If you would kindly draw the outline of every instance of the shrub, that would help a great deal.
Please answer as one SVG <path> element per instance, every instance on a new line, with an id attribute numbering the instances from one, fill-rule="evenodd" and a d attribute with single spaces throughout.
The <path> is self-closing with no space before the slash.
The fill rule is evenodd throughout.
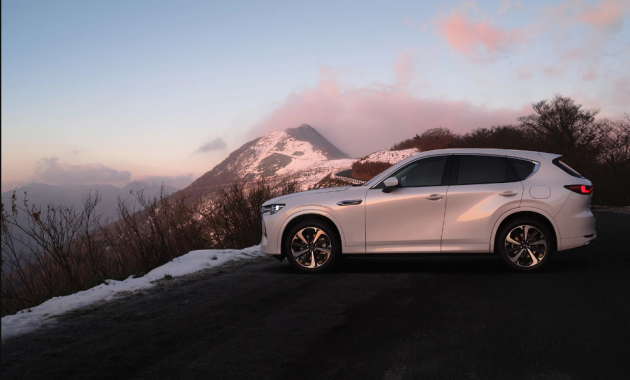
<path id="1" fill-rule="evenodd" d="M 405 140 L 400 143 L 394 145 L 390 150 L 400 150 L 414 148 L 424 151 L 439 149 L 443 149 L 451 147 L 458 138 L 459 136 L 446 128 L 433 128 L 426 131 L 421 135 L 416 134 L 413 138 Z"/>
<path id="2" fill-rule="evenodd" d="M 0 296 L 3 316 L 38 304 L 52 297 L 72 293 L 98 285 L 109 279 L 121 280 L 144 273 L 192 250 L 219 248 L 243 248 L 260 243 L 261 230 L 259 211 L 262 204 L 267 199 L 297 191 L 297 182 L 285 182 L 273 184 L 264 181 L 250 183 L 238 183 L 222 189 L 215 201 L 198 200 L 188 206 L 183 198 L 169 197 L 162 192 L 154 197 L 145 197 L 142 192 L 136 194 L 133 201 L 120 198 L 117 207 L 118 221 L 111 223 L 95 214 L 95 207 L 100 201 L 100 194 L 88 194 L 80 210 L 69 207 L 51 205 L 44 209 L 29 206 L 26 200 L 23 206 L 16 204 L 15 193 L 9 210 L 2 205 L 1 220 L 2 264 Z"/>
<path id="3" fill-rule="evenodd" d="M 445 129 L 430 129 L 422 134 L 393 145 L 392 150 L 416 147 L 423 151 L 450 147 L 457 148 L 490 148 L 515 149 L 555 153 L 563 156 L 562 160 L 593 182 L 595 187 L 592 203 L 619 206 L 630 206 L 630 137 L 630 116 L 625 115 L 625 119 L 614 121 L 605 118 L 597 119 L 599 110 L 584 109 L 571 98 L 555 95 L 551 101 L 543 100 L 532 105 L 534 113 L 518 118 L 520 125 L 501 125 L 488 128 L 479 128 L 462 135 L 455 134 Z"/>
<path id="4" fill-rule="evenodd" d="M 385 162 L 372 162 L 370 161 L 366 162 L 356 161 L 352 166 L 352 177 L 363 180 L 369 180 L 382 172 L 392 166 L 392 164 Z"/>

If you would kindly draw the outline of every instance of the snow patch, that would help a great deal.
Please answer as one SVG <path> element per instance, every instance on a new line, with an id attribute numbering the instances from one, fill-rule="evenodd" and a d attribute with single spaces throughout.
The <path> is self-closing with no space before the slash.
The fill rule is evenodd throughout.
<path id="1" fill-rule="evenodd" d="M 284 131 L 275 131 L 263 137 L 253 146 L 250 149 L 254 154 L 248 157 L 244 162 L 240 163 L 238 173 L 242 178 L 251 172 L 252 168 L 257 168 L 265 158 L 275 153 L 286 155 L 291 158 L 291 162 L 286 166 L 276 171 L 275 176 L 281 176 L 305 169 L 317 162 L 327 160 L 327 158 L 320 150 L 314 150 L 312 145 L 308 142 L 296 140 Z M 297 156 L 293 155 L 294 152 L 302 152 L 302 154 Z"/>
<path id="2" fill-rule="evenodd" d="M 358 161 L 363 163 L 368 162 L 386 162 L 391 164 L 395 164 L 407 158 L 420 152 L 420 150 L 416 148 L 409 149 L 394 151 L 385 151 L 383 150 L 374 152 Z"/>
<path id="3" fill-rule="evenodd" d="M 151 282 L 164 278 L 167 274 L 174 277 L 188 274 L 220 265 L 230 261 L 259 257 L 264 255 L 260 250 L 260 245 L 240 250 L 199 250 L 190 252 L 154 269 L 143 277 L 136 278 L 130 277 L 122 281 L 106 280 L 105 283 L 84 291 L 65 296 L 55 297 L 35 307 L 21 311 L 16 314 L 2 317 L 1 322 L 1 334 L 2 340 L 15 336 L 30 332 L 45 324 L 55 323 L 56 319 L 51 318 L 81 307 L 87 306 L 101 300 L 107 301 L 113 299 L 122 292 L 133 292 L 157 286 Z"/>

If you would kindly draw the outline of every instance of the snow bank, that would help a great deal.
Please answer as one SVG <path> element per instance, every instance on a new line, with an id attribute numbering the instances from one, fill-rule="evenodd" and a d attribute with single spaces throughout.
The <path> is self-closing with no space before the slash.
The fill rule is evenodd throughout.
<path id="1" fill-rule="evenodd" d="M 214 267 L 230 261 L 259 257 L 264 255 L 260 250 L 260 245 L 240 250 L 204 250 L 192 251 L 167 263 L 153 270 L 144 276 L 139 278 L 130 277 L 121 281 L 107 280 L 106 284 L 102 284 L 87 290 L 61 297 L 55 297 L 29 310 L 24 310 L 14 315 L 2 316 L 1 323 L 1 334 L 2 340 L 14 336 L 29 332 L 45 324 L 54 323 L 57 319 L 49 319 L 75 309 L 86 306 L 102 300 L 111 300 L 121 292 L 131 292 L 156 286 L 150 282 L 163 278 L 168 274 L 174 277 L 189 274 L 205 269 Z"/>

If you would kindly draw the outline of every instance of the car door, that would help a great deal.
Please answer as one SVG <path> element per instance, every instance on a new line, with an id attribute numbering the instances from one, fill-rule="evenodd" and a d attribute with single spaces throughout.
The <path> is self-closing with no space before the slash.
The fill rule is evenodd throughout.
<path id="1" fill-rule="evenodd" d="M 439 155 L 420 159 L 410 163 L 397 171 L 392 176 L 397 178 L 399 182 L 399 187 L 388 193 L 382 192 L 384 187 L 382 183 L 369 190 L 366 197 L 366 253 L 439 252 L 449 175 L 444 173 L 449 170 L 452 155 Z"/>
<path id="2" fill-rule="evenodd" d="M 441 248 L 441 252 L 489 252 L 492 229 L 500 216 L 510 209 L 519 207 L 523 192 L 523 186 L 506 157 L 487 155 L 455 155 L 450 185 L 448 189 Z"/>

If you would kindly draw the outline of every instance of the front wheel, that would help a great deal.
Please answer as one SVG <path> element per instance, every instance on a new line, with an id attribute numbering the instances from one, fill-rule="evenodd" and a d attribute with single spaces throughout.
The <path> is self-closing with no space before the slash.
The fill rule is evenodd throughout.
<path id="1" fill-rule="evenodd" d="M 286 256 L 293 267 L 302 272 L 309 273 L 324 272 L 334 265 L 336 261 L 341 254 L 341 248 L 340 239 L 336 231 L 327 223 L 315 219 L 302 221 L 289 230 L 285 237 L 284 245 Z"/>
<path id="2" fill-rule="evenodd" d="M 513 269 L 520 271 L 530 271 L 539 269 L 547 263 L 550 259 L 554 249 L 553 238 L 550 231 L 544 224 L 537 220 L 524 218 L 515 220 L 503 226 L 497 236 L 496 249 L 500 257 L 504 264 Z"/>

